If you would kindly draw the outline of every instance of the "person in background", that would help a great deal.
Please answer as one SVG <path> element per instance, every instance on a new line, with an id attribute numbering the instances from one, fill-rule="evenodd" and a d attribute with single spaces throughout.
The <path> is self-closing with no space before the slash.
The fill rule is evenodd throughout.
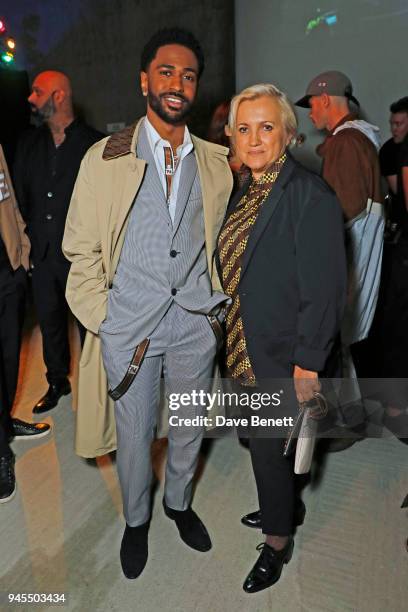
<path id="1" fill-rule="evenodd" d="M 47 369 L 48 391 L 34 406 L 33 412 L 38 415 L 56 406 L 61 396 L 70 394 L 71 388 L 68 378 L 70 367 L 70 354 L 68 336 L 68 308 L 64 293 L 70 264 L 62 253 L 61 246 L 66 217 L 73 188 L 82 158 L 89 147 L 104 136 L 74 116 L 71 82 L 65 74 L 55 71 L 45 71 L 35 77 L 32 87 L 32 92 L 28 99 L 34 116 L 41 125 L 35 129 L 30 130 L 21 138 L 17 150 L 14 168 L 14 181 L 17 197 L 32 246 L 31 258 L 33 263 L 32 276 L 33 295 L 43 340 L 43 355 Z M 81 342 L 86 331 L 80 326 Z"/>
<path id="2" fill-rule="evenodd" d="M 232 99 L 228 125 L 235 151 L 250 172 L 248 179 L 231 200 L 218 240 L 218 261 L 224 290 L 231 300 L 226 313 L 226 361 L 229 375 L 238 390 L 263 390 L 271 379 L 289 379 L 288 395 L 295 396 L 291 404 L 307 402 L 320 390 L 319 376 L 325 369 L 339 332 L 346 296 L 346 266 L 342 214 L 339 202 L 327 184 L 294 160 L 287 149 L 295 136 L 297 121 L 292 105 L 285 94 L 271 84 L 258 84 L 244 90 Z M 294 470 L 292 461 L 283 456 L 285 430 L 282 437 L 250 437 L 250 451 L 257 488 L 260 510 L 245 517 L 244 523 L 251 527 L 260 526 L 267 539 L 257 549 L 261 551 L 258 559 L 245 580 L 243 587 L 246 592 L 253 593 L 269 587 L 279 580 L 283 566 L 290 561 L 294 545 L 292 533 L 300 513 L 296 507 Z M 281 416 L 280 408 L 270 407 L 266 412 L 269 417 Z"/>
<path id="3" fill-rule="evenodd" d="M 239 175 L 242 164 L 233 148 L 230 137 L 227 134 L 228 129 L 227 127 L 231 101 L 228 100 L 221 103 L 217 106 L 212 116 L 207 137 L 208 141 L 227 147 L 230 149 L 228 160 L 232 172 L 233 172 L 235 183 L 238 187 L 239 179 Z"/>
<path id="4" fill-rule="evenodd" d="M 379 153 L 381 172 L 382 176 L 386 179 L 389 190 L 392 194 L 397 195 L 397 185 L 398 163 L 399 153 L 402 144 L 405 138 L 408 134 L 408 95 L 390 104 L 390 117 L 389 121 L 392 137 L 381 146 Z"/>
<path id="5" fill-rule="evenodd" d="M 10 439 L 38 439 L 50 433 L 50 426 L 45 423 L 32 424 L 11 416 L 11 412 L 17 387 L 22 326 L 24 318 L 26 283 L 26 274 L 29 264 L 30 241 L 24 231 L 25 226 L 18 207 L 3 150 L 0 144 L 0 504 L 13 499 L 16 488 L 14 466 L 14 456 L 10 447 Z"/>
<path id="6" fill-rule="evenodd" d="M 384 224 L 379 161 L 378 157 L 379 139 L 377 127 L 359 118 L 351 107 L 351 103 L 360 106 L 354 95 L 351 80 L 340 71 L 327 71 L 318 75 L 309 83 L 305 95 L 295 103 L 299 107 L 310 108 L 309 117 L 317 129 L 328 132 L 324 142 L 317 147 L 317 154 L 323 158 L 322 176 L 334 190 L 341 204 L 345 223 L 349 283 L 347 304 L 341 332 L 344 382 L 339 393 L 340 405 L 339 420 L 345 435 L 332 440 L 326 449 L 333 452 L 342 450 L 365 437 L 367 416 L 352 356 L 352 350 L 368 336 L 373 321 L 380 284 Z"/>
<path id="7" fill-rule="evenodd" d="M 383 274 L 384 282 L 382 302 L 382 309 L 377 326 L 377 334 L 380 340 L 380 376 L 386 379 L 386 392 L 383 396 L 383 403 L 385 407 L 384 425 L 402 441 L 408 444 L 408 409 L 407 405 L 408 389 L 408 362 L 406 354 L 408 343 L 408 132 L 400 144 L 396 170 L 396 199 L 399 203 L 400 217 L 399 234 L 398 239 L 387 247 L 387 276 Z"/>
<path id="8" fill-rule="evenodd" d="M 397 182 L 398 169 L 400 150 L 404 139 L 408 133 L 408 95 L 391 104 L 390 109 L 390 125 L 392 137 L 384 143 L 380 149 L 379 153 L 381 173 L 385 180 L 388 192 L 385 200 L 386 220 L 385 245 L 394 244 L 398 239 L 401 233 L 401 227 L 405 222 L 407 215 L 404 203 L 398 195 Z M 388 268 L 388 263 L 391 253 L 385 248 L 384 257 L 382 285 L 387 282 Z"/>
<path id="9" fill-rule="evenodd" d="M 400 198 L 404 205 L 405 213 L 407 215 L 408 211 L 408 132 L 401 144 L 401 148 L 398 159 L 397 176 L 397 194 L 399 198 Z M 407 216 L 406 215 L 404 226 L 408 225 L 407 224 Z"/>
<path id="10" fill-rule="evenodd" d="M 404 247 L 402 243 L 406 242 L 406 223 L 408 216 L 404 200 L 400 159 L 404 140 L 408 134 L 408 97 L 403 97 L 390 105 L 390 125 L 392 137 L 383 144 L 379 153 L 381 171 L 388 193 L 385 199 L 386 204 L 385 208 L 387 216 L 380 288 L 375 316 L 360 362 L 361 378 L 380 378 L 398 376 L 405 359 L 403 352 L 407 343 L 403 337 L 405 305 L 403 296 L 402 283 L 406 273 L 404 267 Z M 381 383 L 378 390 L 382 398 L 381 388 L 385 383 Z M 388 401 L 385 401 L 386 413 L 388 412 Z M 393 382 L 387 386 L 396 387 Z M 401 377 L 407 376 L 405 370 Z"/>

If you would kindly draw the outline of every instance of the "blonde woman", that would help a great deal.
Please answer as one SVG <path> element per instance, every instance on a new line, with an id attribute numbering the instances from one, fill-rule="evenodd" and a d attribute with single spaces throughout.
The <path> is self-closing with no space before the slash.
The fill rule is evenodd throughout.
<path id="1" fill-rule="evenodd" d="M 227 334 L 227 365 L 230 377 L 242 388 L 262 388 L 264 382 L 273 379 L 294 379 L 293 389 L 299 402 L 307 401 L 320 389 L 319 374 L 324 370 L 340 327 L 346 291 L 346 272 L 342 212 L 334 193 L 323 181 L 294 160 L 287 149 L 297 130 L 297 121 L 292 105 L 285 94 L 271 84 L 259 84 L 244 90 L 232 100 L 228 127 L 236 153 L 248 170 L 248 179 L 231 201 L 218 242 L 218 258 L 224 289 L 231 299 L 226 318 Z M 260 556 L 243 584 L 244 591 L 251 593 L 269 587 L 279 579 L 283 566 L 292 557 L 295 504 L 293 464 L 283 456 L 283 438 L 250 437 L 250 450 L 260 506 L 259 511 L 250 515 L 246 525 L 261 527 L 267 539 L 260 547 Z M 276 408 L 270 407 L 270 417 Z"/>

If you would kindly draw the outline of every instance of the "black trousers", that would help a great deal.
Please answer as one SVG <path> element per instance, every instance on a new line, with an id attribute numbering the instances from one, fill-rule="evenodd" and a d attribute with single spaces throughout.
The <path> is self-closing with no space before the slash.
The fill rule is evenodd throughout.
<path id="1" fill-rule="evenodd" d="M 373 394 L 374 389 L 376 398 L 381 400 L 384 405 L 403 409 L 407 406 L 408 386 L 408 361 L 406 353 L 408 342 L 408 238 L 402 236 L 396 245 L 386 244 L 384 248 L 380 291 L 374 320 L 368 339 L 352 347 L 358 375 L 363 378 L 381 378 L 377 385 L 374 381 L 369 381 L 367 395 Z"/>
<path id="2" fill-rule="evenodd" d="M 293 524 L 295 497 L 295 479 L 293 459 L 283 457 L 284 438 L 262 438 L 250 438 L 249 446 L 254 474 L 258 493 L 259 504 L 261 512 L 262 532 L 269 535 L 289 536 L 293 530 Z"/>
<path id="3" fill-rule="evenodd" d="M 70 264 L 48 250 L 44 258 L 35 262 L 32 274 L 32 284 L 34 300 L 43 341 L 43 356 L 47 369 L 47 379 L 49 383 L 57 383 L 68 376 L 70 369 L 70 355 L 68 333 L 68 320 L 69 308 L 65 298 L 65 291 Z M 82 345 L 84 340 L 86 331 L 84 327 L 78 322 Z"/>
<path id="4" fill-rule="evenodd" d="M 262 533 L 269 535 L 289 536 L 293 531 L 294 510 L 298 488 L 297 477 L 294 473 L 294 462 L 293 457 L 287 458 L 283 456 L 284 443 L 289 427 L 273 428 L 266 426 L 251 426 L 253 414 L 262 419 L 273 418 L 277 419 L 296 415 L 298 410 L 292 377 L 285 378 L 267 381 L 261 381 L 260 386 L 255 389 L 251 389 L 233 383 L 231 389 L 240 394 L 242 406 L 242 394 L 248 394 L 253 399 L 261 393 L 273 393 L 283 388 L 282 401 L 279 406 L 265 406 L 254 410 L 248 407 L 241 407 L 240 414 L 248 420 L 249 425 L 246 430 L 241 428 L 239 432 L 240 437 L 249 437 L 249 447 L 261 513 Z"/>
<path id="5" fill-rule="evenodd" d="M 14 273 L 9 265 L 0 269 L 0 456 L 11 453 L 8 441 L 11 436 L 11 420 L 10 415 L 17 387 L 22 326 L 24 319 L 26 287 L 26 271 L 21 267 Z"/>

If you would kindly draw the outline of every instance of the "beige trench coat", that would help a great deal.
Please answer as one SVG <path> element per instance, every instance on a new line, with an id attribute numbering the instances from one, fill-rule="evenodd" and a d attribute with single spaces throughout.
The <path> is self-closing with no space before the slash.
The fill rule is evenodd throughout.
<path id="1" fill-rule="evenodd" d="M 25 224 L 22 218 L 17 202 L 3 150 L 0 144 L 0 234 L 4 243 L 11 267 L 15 270 L 22 265 L 27 271 L 29 267 L 30 240 L 25 232 Z"/>
<path id="2" fill-rule="evenodd" d="M 79 381 L 75 449 L 78 455 L 88 458 L 105 454 L 116 449 L 116 435 L 112 401 L 107 394 L 108 385 L 101 354 L 100 340 L 98 336 L 99 327 L 106 316 L 108 290 L 113 280 L 123 244 L 130 211 L 143 178 L 146 162 L 136 157 L 136 146 L 140 120 L 136 126 L 132 126 L 93 145 L 83 159 L 73 193 L 67 218 L 62 248 L 65 255 L 72 264 L 67 282 L 66 297 L 72 311 L 88 330 L 79 365 Z M 232 187 L 232 178 L 227 159 L 228 149 L 202 140 L 192 136 L 203 196 L 206 252 L 213 290 L 222 290 L 214 260 L 216 241 L 225 213 Z"/>

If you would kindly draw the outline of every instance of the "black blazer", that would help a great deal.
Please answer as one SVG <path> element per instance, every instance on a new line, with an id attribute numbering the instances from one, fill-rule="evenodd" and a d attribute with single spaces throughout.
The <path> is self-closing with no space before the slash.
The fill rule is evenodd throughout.
<path id="1" fill-rule="evenodd" d="M 239 289 L 241 312 L 249 356 L 257 379 L 292 376 L 294 365 L 318 372 L 323 371 L 339 331 L 345 304 L 347 282 L 342 209 L 334 193 L 324 181 L 298 163 L 289 155 L 268 198 L 263 204 L 249 238 L 243 258 Z M 226 218 L 231 214 L 249 186 L 248 182 L 231 198 Z"/>

